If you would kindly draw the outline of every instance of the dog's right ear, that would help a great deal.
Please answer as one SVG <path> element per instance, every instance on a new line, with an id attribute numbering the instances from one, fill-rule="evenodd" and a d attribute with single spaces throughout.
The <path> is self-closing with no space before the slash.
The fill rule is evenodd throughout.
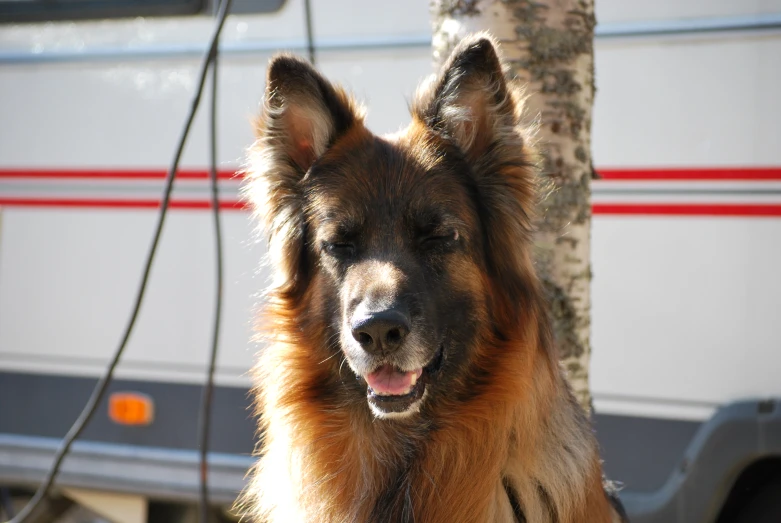
<path id="1" fill-rule="evenodd" d="M 360 112 L 346 93 L 326 80 L 309 64 L 303 60 L 289 55 L 280 55 L 271 60 L 268 69 L 263 111 L 257 129 L 260 138 L 266 138 L 266 146 L 277 149 L 280 159 L 286 158 L 296 167 L 300 175 L 304 174 L 314 162 L 336 138 L 362 118 Z"/>
<path id="2" fill-rule="evenodd" d="M 269 253 L 276 269 L 275 273 L 286 280 L 277 283 L 282 286 L 288 284 L 290 290 L 303 280 L 301 272 L 305 269 L 305 244 L 303 205 L 300 182 L 318 158 L 343 134 L 353 126 L 362 123 L 363 115 L 361 110 L 341 88 L 334 86 L 305 61 L 289 55 L 278 55 L 269 62 L 262 113 L 256 122 L 256 141 L 250 149 L 246 174 L 248 181 L 245 192 L 269 238 Z"/>

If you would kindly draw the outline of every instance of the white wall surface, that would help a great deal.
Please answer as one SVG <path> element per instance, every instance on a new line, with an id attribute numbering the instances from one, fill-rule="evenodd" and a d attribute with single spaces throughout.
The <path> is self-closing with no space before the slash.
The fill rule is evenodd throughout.
<path id="1" fill-rule="evenodd" d="M 595 216 L 593 238 L 594 293 L 592 386 L 599 411 L 703 419 L 720 403 L 749 396 L 781 394 L 781 330 L 776 319 L 781 308 L 778 268 L 781 264 L 781 218 L 723 218 Z M 192 94 L 199 61 L 196 55 L 175 55 L 178 48 L 204 44 L 213 21 L 206 17 L 10 26 L 0 31 L 0 170 L 23 167 L 55 170 L 71 168 L 167 168 Z M 781 101 L 781 33 L 767 32 L 673 37 L 601 39 L 596 44 L 597 94 L 594 118 L 594 154 L 597 167 L 656 167 L 781 166 Z M 67 209 L 0 207 L 0 368 L 96 375 L 115 347 L 126 320 L 152 233 L 153 210 Z M 202 379 L 210 335 L 213 292 L 211 224 L 205 211 L 172 211 L 141 318 L 119 375 L 196 382 Z M 300 49 L 305 34 L 302 1 L 292 0 L 274 15 L 230 17 L 222 41 L 235 50 L 221 57 L 219 113 L 219 159 L 225 170 L 238 166 L 252 138 L 250 120 L 256 114 L 271 45 Z M 321 50 L 318 65 L 328 77 L 345 85 L 369 104 L 368 126 L 377 132 L 393 132 L 409 120 L 407 103 L 420 79 L 431 71 L 430 49 L 421 46 Z M 255 292 L 263 287 L 264 275 L 256 275 L 264 247 L 254 244 L 246 212 L 225 212 L 227 290 L 218 379 L 224 384 L 245 384 L 256 346 L 250 342 Z M 314 0 L 315 38 L 324 43 L 376 43 L 382 39 L 424 42 L 429 33 L 427 1 L 367 2 L 356 0 Z M 616 184 L 595 183 L 595 201 L 781 202 L 779 183 L 747 184 L 739 181 L 728 184 Z M 602 0 L 597 3 L 599 21 L 604 23 L 781 13 L 781 0 L 734 2 Z M 9 181 L 0 179 L 0 198 L 4 193 L 99 197 L 113 191 L 154 197 L 160 193 L 159 181 L 143 184 Z M 207 121 L 204 113 L 198 116 L 181 165 L 201 169 L 207 164 Z M 116 53 L 117 58 L 40 62 L 35 57 L 105 50 Z M 205 184 L 181 182 L 176 196 L 206 198 Z M 224 197 L 236 198 L 236 183 L 223 182 Z M 138 51 L 172 53 L 166 57 L 129 57 Z M 257 51 L 238 53 L 235 46 L 247 44 Z M 3 61 L 3 57 L 30 57 L 26 62 Z"/>

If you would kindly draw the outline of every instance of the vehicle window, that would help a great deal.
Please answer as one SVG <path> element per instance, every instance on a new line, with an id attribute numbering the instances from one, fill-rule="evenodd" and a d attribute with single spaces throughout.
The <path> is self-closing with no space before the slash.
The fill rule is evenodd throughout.
<path id="1" fill-rule="evenodd" d="M 163 16 L 208 14 L 213 11 L 216 0 L 0 0 L 0 23 L 97 19 L 148 16 Z M 234 0 L 231 12 L 252 13 L 272 12 L 284 5 L 284 0 Z"/>

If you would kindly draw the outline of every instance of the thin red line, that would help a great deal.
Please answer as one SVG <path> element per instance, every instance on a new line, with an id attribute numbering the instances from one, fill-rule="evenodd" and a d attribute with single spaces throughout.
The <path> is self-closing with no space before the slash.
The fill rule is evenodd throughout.
<path id="1" fill-rule="evenodd" d="M 88 208 L 121 209 L 158 209 L 162 203 L 158 200 L 98 199 L 59 199 L 37 198 L 0 198 L 0 206 L 43 207 Z M 204 200 L 172 200 L 169 205 L 171 209 L 202 210 L 207 210 L 211 208 L 211 202 Z M 221 209 L 230 210 L 242 210 L 246 208 L 245 204 L 240 201 L 221 201 L 219 205 Z"/>
<path id="2" fill-rule="evenodd" d="M 781 217 L 781 204 L 699 204 L 695 203 L 679 204 L 668 204 L 644 203 L 632 204 L 610 203 L 594 203 L 592 209 L 594 215 L 647 215 L 688 216 L 723 216 L 746 217 Z M 0 198 L 0 205 L 27 207 L 95 208 L 110 209 L 157 209 L 160 205 L 160 200 L 100 199 L 57 199 L 35 198 Z M 198 210 L 208 210 L 211 203 L 205 200 L 172 200 L 169 206 L 173 209 Z M 249 207 L 241 201 L 222 201 L 219 208 L 227 210 L 245 210 Z"/>
<path id="3" fill-rule="evenodd" d="M 781 168 L 777 167 L 716 167 L 712 168 L 658 168 L 642 169 L 596 168 L 602 180 L 617 181 L 781 181 Z"/>
<path id="4" fill-rule="evenodd" d="M 593 214 L 598 215 L 660 215 L 683 216 L 718 216 L 763 217 L 781 217 L 781 204 L 650 204 L 646 203 L 638 204 L 621 204 L 595 203 L 592 207 Z"/>
<path id="5" fill-rule="evenodd" d="M 163 170 L 156 170 L 152 169 L 146 170 L 102 169 L 58 169 L 54 170 L 38 169 L 0 169 L 0 178 L 65 179 L 75 179 L 94 180 L 98 179 L 125 180 L 158 180 L 165 179 L 167 172 Z M 177 179 L 208 179 L 209 175 L 207 170 L 179 170 L 176 175 Z M 221 170 L 217 172 L 218 178 L 223 180 L 230 179 L 241 180 L 241 175 L 234 170 Z"/>

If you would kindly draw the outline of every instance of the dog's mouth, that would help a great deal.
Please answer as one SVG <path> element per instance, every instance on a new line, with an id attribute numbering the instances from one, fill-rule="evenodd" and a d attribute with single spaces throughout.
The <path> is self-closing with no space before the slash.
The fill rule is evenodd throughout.
<path id="1" fill-rule="evenodd" d="M 377 417 L 392 417 L 417 412 L 425 394 L 427 386 L 441 366 L 443 358 L 443 349 L 441 345 L 437 352 L 429 363 L 424 367 L 408 371 L 402 370 L 390 364 L 385 364 L 363 377 L 367 384 L 367 399 L 372 410 Z"/>

